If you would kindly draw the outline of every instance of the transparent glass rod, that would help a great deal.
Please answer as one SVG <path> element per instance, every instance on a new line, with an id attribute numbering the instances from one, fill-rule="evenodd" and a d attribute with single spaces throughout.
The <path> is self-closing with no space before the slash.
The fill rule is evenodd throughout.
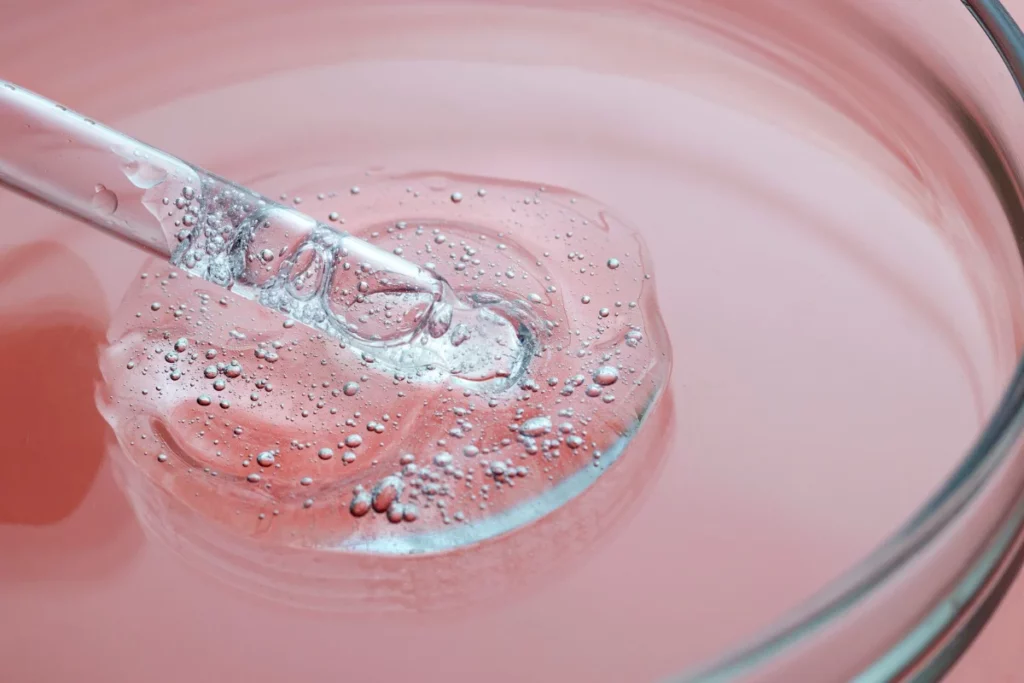
<path id="1" fill-rule="evenodd" d="M 107 127 L 14 84 L 0 81 L 0 183 L 152 252 L 168 257 L 174 265 L 321 329 L 343 337 L 359 337 L 358 326 L 348 312 L 374 294 L 401 298 L 417 309 L 407 326 L 394 326 L 384 337 L 373 335 L 373 343 L 407 340 L 422 331 L 437 339 L 450 327 L 452 294 L 445 281 L 432 272 L 351 235 L 333 229 L 305 215 Z"/>

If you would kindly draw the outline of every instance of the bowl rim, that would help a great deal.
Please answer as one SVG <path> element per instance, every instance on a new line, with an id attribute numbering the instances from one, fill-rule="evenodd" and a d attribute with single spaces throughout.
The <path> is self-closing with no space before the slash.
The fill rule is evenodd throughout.
<path id="1" fill-rule="evenodd" d="M 809 670 L 822 655 L 808 642 L 845 619 L 857 619 L 850 610 L 869 601 L 886 599 L 883 592 L 894 587 L 900 573 L 929 549 L 941 544 L 945 535 L 963 518 L 977 497 L 994 484 L 1002 467 L 1016 455 L 1024 428 L 1024 356 L 1019 361 L 997 408 L 971 449 L 937 491 L 901 527 L 873 551 L 802 605 L 752 640 L 703 668 L 674 679 L 683 683 L 723 683 L 727 681 L 774 681 L 778 671 Z M 947 584 L 945 593 L 915 607 L 920 608 L 915 626 L 896 642 L 879 649 L 873 661 L 859 669 L 854 679 L 858 683 L 898 680 L 933 681 L 941 679 L 974 640 L 1013 583 L 1024 560 L 1024 479 L 1020 480 L 1002 506 L 1002 515 L 968 565 L 953 569 L 956 580 Z M 1024 34 L 1000 0 L 960 0 L 1000 55 L 1019 93 L 1024 97 Z M 1024 175 L 1014 161 L 1003 159 L 1019 205 Z M 1024 225 L 1012 225 L 1021 246 Z"/>

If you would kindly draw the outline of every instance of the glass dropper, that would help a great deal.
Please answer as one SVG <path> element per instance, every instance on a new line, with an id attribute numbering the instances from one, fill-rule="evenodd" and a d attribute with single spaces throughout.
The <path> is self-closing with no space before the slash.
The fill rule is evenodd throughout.
<path id="1" fill-rule="evenodd" d="M 443 279 L 424 268 L 344 232 L 334 230 L 308 216 L 125 135 L 15 84 L 0 81 L 0 183 L 153 253 L 168 258 L 174 265 L 277 309 L 292 308 L 303 296 L 285 296 L 279 280 L 314 279 L 309 270 L 315 260 L 325 271 L 335 266 L 324 262 L 327 256 L 345 260 L 337 266 L 353 271 L 352 295 L 357 296 L 380 292 L 429 295 L 429 314 L 420 315 L 417 322 L 437 338 L 447 330 L 452 312 L 444 300 L 449 291 Z M 319 313 L 348 334 L 359 335 L 357 326 L 344 318 L 344 301 L 332 301 L 319 312 L 285 310 L 315 325 Z M 394 329 L 393 338 L 405 338 L 416 330 Z"/>
<path id="2" fill-rule="evenodd" d="M 538 321 L 513 302 L 457 298 L 448 283 L 434 272 L 167 153 L 133 139 L 22 87 L 0 80 L 0 184 L 167 259 L 177 267 L 342 340 L 357 351 L 370 349 L 377 363 L 396 372 L 466 380 L 496 390 L 516 381 L 531 356 Z M 454 319 L 475 330 L 480 344 L 462 346 L 449 338 Z M 385 308 L 391 311 L 383 325 L 367 321 L 367 308 Z M 482 325 L 478 313 L 484 307 L 498 315 Z"/>

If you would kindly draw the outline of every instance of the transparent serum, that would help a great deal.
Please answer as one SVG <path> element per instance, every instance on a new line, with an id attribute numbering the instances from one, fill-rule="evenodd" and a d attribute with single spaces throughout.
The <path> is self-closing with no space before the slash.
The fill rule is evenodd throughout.
<path id="1" fill-rule="evenodd" d="M 104 411 L 135 466 L 151 481 L 217 523 L 288 545 L 383 553 L 435 552 L 484 540 L 549 514 L 590 486 L 622 453 L 667 381 L 670 355 L 641 241 L 604 206 L 569 191 L 480 178 L 459 179 L 434 174 L 370 179 L 345 196 L 348 227 L 358 226 L 357 241 L 416 265 L 407 280 L 362 259 L 337 234 L 315 222 L 296 226 L 238 195 L 234 188 L 209 187 L 159 204 L 177 206 L 184 230 L 174 269 L 151 264 L 128 295 L 112 328 L 112 345 L 102 359 L 106 381 Z M 225 295 L 213 282 L 244 296 Z"/>

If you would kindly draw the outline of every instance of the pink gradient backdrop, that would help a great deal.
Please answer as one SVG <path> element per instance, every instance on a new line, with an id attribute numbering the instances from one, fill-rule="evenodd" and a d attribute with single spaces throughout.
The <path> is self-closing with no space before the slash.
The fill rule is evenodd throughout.
<path id="1" fill-rule="evenodd" d="M 14 466 L 27 469 L 8 480 L 25 481 L 44 476 L 65 491 L 61 498 L 82 503 L 78 515 L 59 525 L 47 526 L 70 511 L 49 508 L 28 489 L 14 490 L 0 482 L 0 521 L 46 528 L 46 532 L 26 533 L 16 552 L 0 553 L 0 594 L 5 578 L 52 593 L 40 604 L 29 604 L 28 592 L 10 596 L 11 604 L 54 624 L 52 631 L 60 641 L 76 629 L 61 599 L 97 613 L 93 627 L 132 630 L 117 622 L 123 617 L 131 619 L 131 608 L 112 616 L 109 603 L 114 593 L 141 612 L 162 601 L 190 606 L 179 613 L 194 632 L 191 642 L 204 642 L 211 652 L 190 650 L 174 637 L 173 622 L 159 624 L 152 633 L 134 633 L 131 639 L 162 641 L 163 662 L 141 662 L 132 642 L 116 647 L 100 633 L 82 632 L 79 644 L 51 649 L 33 633 L 30 656 L 42 661 L 55 657 L 64 660 L 45 669 L 62 672 L 60 679 L 13 678 L 12 683 L 96 680 L 82 664 L 89 658 L 108 657 L 119 661 L 120 680 L 134 680 L 148 666 L 167 666 L 156 678 L 189 669 L 182 662 L 217 662 L 190 681 L 226 681 L 239 672 L 260 669 L 261 650 L 285 658 L 295 677 L 313 680 L 314 665 L 303 656 L 304 651 L 334 652 L 339 678 L 345 676 L 345 640 L 323 629 L 309 629 L 303 648 L 288 646 L 288 633 L 267 633 L 255 640 L 245 621 L 260 611 L 257 605 L 238 605 L 237 622 L 229 623 L 211 613 L 203 593 L 190 593 L 171 583 L 162 597 L 147 593 L 145 582 L 130 572 L 158 571 L 156 566 L 145 567 L 145 543 L 122 497 L 112 492 L 115 486 L 102 462 L 104 432 L 93 416 L 90 388 L 96 377 L 85 370 L 95 365 L 89 356 L 104 333 L 97 321 L 106 319 L 108 304 L 85 262 L 95 254 L 77 253 L 54 241 L 16 252 L 20 269 L 0 258 L 0 283 L 22 277 L 36 287 L 33 263 L 61 269 L 63 288 L 57 282 L 63 325 L 25 324 L 21 332 L 3 332 L 9 354 L 0 360 L 0 374 L 6 386 L 21 387 L 23 401 L 5 401 L 2 424 L 19 424 L 24 432 L 48 433 L 46 441 L 17 444 L 20 456 Z M 956 683 L 1024 682 L 1024 582 L 1019 581 L 995 617 L 949 678 Z M 19 361 L 22 351 L 42 360 L 49 354 L 81 354 L 80 373 L 40 387 L 32 366 Z M 402 647 L 443 656 L 479 657 L 484 653 L 464 652 L 440 631 L 419 633 L 419 643 L 409 643 L 409 630 L 395 625 L 387 627 Z M 84 58 L 90 37 L 83 23 L 82 42 L 53 53 L 53 62 L 73 72 L 76 60 Z M 56 421 L 40 402 L 64 395 L 81 396 L 89 400 L 58 403 L 73 406 Z M 0 613 L 11 654 L 27 635 Z M 125 38 L 125 54 L 147 52 L 144 37 Z M 8 63 L 2 75 L 19 80 L 32 68 Z M 129 259 L 124 271 L 104 273 L 112 281 L 125 281 L 137 263 Z M 505 680 L 515 669 L 495 659 L 495 680 Z M 120 584 L 119 591 L 86 590 L 98 577 L 103 585 Z M 62 458 L 56 475 L 50 455 L 76 452 L 80 458 Z M 380 672 L 388 677 L 389 663 L 383 660 L 392 643 L 382 642 Z M 495 650 L 513 663 L 518 653 L 495 642 Z M 1004 0 L 1017 15 L 1024 18 L 1024 0 Z M 120 95 L 125 101 L 146 99 L 145 91 Z M 32 21 L 48 22 L 51 16 L 35 8 Z M 309 625 L 282 619 L 282 631 Z M 84 78 L 75 86 L 85 91 L 97 85 Z M 229 650 L 236 659 L 211 656 L 217 650 Z M 73 89 L 51 94 L 75 100 Z M 432 680 L 426 658 L 421 680 Z M 98 315 L 77 319 L 75 312 L 94 311 Z M 84 655 L 77 662 L 66 654 L 78 650 Z M 0 296 L 0 310 L 15 306 Z M 12 8 L 11 21 L 20 21 L 18 8 Z M 111 117 L 111 111 L 95 111 L 97 117 Z M 564 621 L 553 615 L 552 630 Z M 4 637 L 0 637 L 0 663 L 4 652 Z M 110 98 L 110 108 L 118 106 L 117 96 Z M 116 68 L 131 69 L 130 59 Z M 651 651 L 646 659 L 655 660 L 659 652 Z M 89 524 L 80 520 L 100 520 L 103 524 Z M 651 642 L 632 645 L 654 648 Z M 82 55 L 73 55 L 76 47 L 83 48 Z M 624 592 L 615 599 L 632 599 Z M 85 23 L 90 11 L 81 11 Z"/>

